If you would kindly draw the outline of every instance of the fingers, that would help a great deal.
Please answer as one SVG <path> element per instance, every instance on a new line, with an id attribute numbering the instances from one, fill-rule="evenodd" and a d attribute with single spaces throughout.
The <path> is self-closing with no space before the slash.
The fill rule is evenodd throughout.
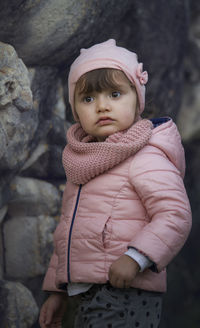
<path id="1" fill-rule="evenodd" d="M 52 323 L 53 309 L 49 306 L 47 309 L 46 313 L 45 324 L 46 326 L 45 327 L 51 324 Z"/>
<path id="2" fill-rule="evenodd" d="M 116 271 L 112 269 L 112 266 L 109 271 L 109 273 L 108 275 L 110 283 L 113 287 L 118 288 L 129 288 L 131 286 L 132 280 L 132 279 L 125 278 L 123 275 L 119 275 L 121 274 L 114 272 Z"/>
<path id="3" fill-rule="evenodd" d="M 131 286 L 132 281 L 128 280 L 127 280 L 125 281 L 124 282 L 124 288 L 130 288 Z"/>
<path id="4" fill-rule="evenodd" d="M 42 307 L 40 313 L 39 321 L 40 325 L 41 328 L 62 328 L 62 319 L 64 312 L 66 308 L 66 303 L 65 299 L 62 294 L 56 294 L 58 293 L 54 294 L 51 294 Z"/>
<path id="5" fill-rule="evenodd" d="M 130 281 L 126 280 L 118 279 L 111 279 L 109 280 L 111 285 L 116 288 L 129 288 L 131 285 Z"/>
<path id="6" fill-rule="evenodd" d="M 132 285 L 133 281 L 139 270 L 139 265 L 133 259 L 126 255 L 122 255 L 115 261 L 111 264 L 108 275 L 111 285 L 117 288 L 128 288 Z"/>
<path id="7" fill-rule="evenodd" d="M 54 320 L 56 321 L 53 321 L 50 327 L 53 328 L 62 328 L 62 320 L 59 319 L 58 321 Z"/>
<path id="8" fill-rule="evenodd" d="M 46 328 L 46 323 L 45 325 L 46 317 L 46 305 L 44 304 L 41 309 L 39 319 L 39 323 L 41 328 Z"/>
<path id="9" fill-rule="evenodd" d="M 46 328 L 46 326 L 44 322 L 45 322 L 45 318 L 41 317 L 41 314 L 39 318 L 39 323 L 41 328 Z"/>
<path id="10" fill-rule="evenodd" d="M 47 328 L 47 326 L 51 324 L 52 320 L 53 311 L 52 310 L 51 306 L 48 305 L 48 299 L 43 305 L 40 312 L 39 323 L 41 328 Z"/>
<path id="11" fill-rule="evenodd" d="M 55 328 L 62 328 L 62 318 L 56 318 L 52 320 L 52 318 L 50 317 L 46 319 L 45 315 L 44 318 L 41 313 L 39 320 L 39 323 L 41 328 L 50 328 L 48 327 Z"/>
<path id="12" fill-rule="evenodd" d="M 113 280 L 110 282 L 113 287 L 118 288 L 124 288 L 124 282 L 120 280 L 114 280 L 113 282 Z"/>
<path id="13" fill-rule="evenodd" d="M 128 280 L 124 279 L 118 275 L 114 273 L 110 272 L 109 275 L 109 280 L 111 285 L 116 288 L 126 288 L 130 287 L 130 284 Z"/>

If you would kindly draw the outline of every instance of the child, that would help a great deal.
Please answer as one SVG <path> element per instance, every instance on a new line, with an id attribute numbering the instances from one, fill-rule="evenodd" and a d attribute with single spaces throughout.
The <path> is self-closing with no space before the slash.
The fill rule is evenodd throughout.
<path id="1" fill-rule="evenodd" d="M 80 55 L 72 64 L 69 76 L 69 98 L 74 117 L 78 122 L 67 131 L 68 143 L 63 152 L 63 164 L 66 172 L 67 182 L 63 197 L 61 219 L 54 235 L 55 249 L 42 288 L 52 293 L 42 307 L 40 315 L 40 324 L 42 328 L 51 327 L 61 327 L 61 322 L 65 307 L 66 296 L 81 295 L 81 301 L 75 321 L 75 328 L 133 327 L 158 328 L 160 319 L 162 293 L 166 291 L 166 266 L 180 250 L 186 240 L 191 227 L 191 210 L 183 183 L 184 169 L 184 153 L 177 128 L 170 118 L 164 118 L 149 120 L 140 118 L 145 104 L 145 85 L 148 79 L 147 71 L 142 72 L 142 64 L 138 63 L 136 54 L 117 46 L 113 39 L 86 49 L 82 49 Z"/>

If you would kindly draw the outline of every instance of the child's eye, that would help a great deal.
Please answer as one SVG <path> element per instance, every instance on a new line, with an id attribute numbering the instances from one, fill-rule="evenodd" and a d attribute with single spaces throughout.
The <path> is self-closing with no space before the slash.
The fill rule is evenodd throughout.
<path id="1" fill-rule="evenodd" d="M 119 91 L 115 91 L 111 93 L 112 98 L 116 98 L 120 97 L 121 93 Z"/>
<path id="2" fill-rule="evenodd" d="M 87 96 L 83 98 L 83 100 L 85 103 L 89 103 L 93 101 L 94 99 L 95 98 L 91 96 Z"/>

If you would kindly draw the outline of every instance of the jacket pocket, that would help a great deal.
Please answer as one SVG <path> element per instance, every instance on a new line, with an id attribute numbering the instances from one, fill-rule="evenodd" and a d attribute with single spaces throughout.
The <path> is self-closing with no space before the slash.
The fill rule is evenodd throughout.
<path id="1" fill-rule="evenodd" d="M 108 245 L 109 244 L 112 230 L 112 226 L 111 222 L 110 217 L 108 217 L 104 225 L 102 233 L 102 243 L 104 248 L 106 248 Z"/>

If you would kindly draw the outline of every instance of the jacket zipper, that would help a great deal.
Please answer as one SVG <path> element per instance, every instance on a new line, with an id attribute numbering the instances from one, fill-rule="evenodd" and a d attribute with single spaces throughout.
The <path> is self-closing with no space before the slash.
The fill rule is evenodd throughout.
<path id="1" fill-rule="evenodd" d="M 68 282 L 71 282 L 70 271 L 70 255 L 71 239 L 73 226 L 77 210 L 80 197 L 80 196 L 82 185 L 80 185 L 79 188 L 77 196 L 74 210 L 71 223 L 69 232 L 68 245 L 68 253 L 67 264 L 67 268 Z"/>

